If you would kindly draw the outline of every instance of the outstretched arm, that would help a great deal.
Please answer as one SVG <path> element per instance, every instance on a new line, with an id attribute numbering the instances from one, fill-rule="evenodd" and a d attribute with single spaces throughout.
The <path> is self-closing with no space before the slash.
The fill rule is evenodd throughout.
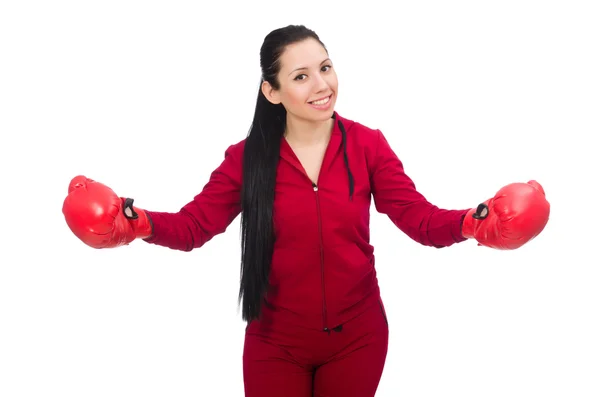
<path id="1" fill-rule="evenodd" d="M 192 201 L 175 213 L 149 211 L 133 206 L 133 199 L 120 197 L 108 186 L 81 175 L 74 177 L 69 184 L 69 192 L 63 203 L 63 213 L 68 226 L 75 235 L 88 246 L 95 248 L 114 248 L 126 245 L 137 239 L 143 239 L 149 243 L 184 251 L 190 251 L 203 245 L 216 235 L 223 232 L 241 211 L 240 198 L 242 171 L 242 142 L 229 147 L 225 154 L 225 158 L 218 168 L 213 171 L 209 180 L 200 193 L 196 195 Z"/>
<path id="2" fill-rule="evenodd" d="M 217 235 L 223 233 L 241 211 L 240 196 L 242 177 L 242 149 L 240 144 L 228 147 L 223 162 L 212 172 L 209 180 L 200 193 L 195 196 L 192 200 L 175 213 L 151 211 L 145 211 L 153 226 L 152 235 L 144 240 L 149 243 L 183 251 L 190 251 L 203 245 Z"/>
<path id="3" fill-rule="evenodd" d="M 461 233 L 462 220 L 470 209 L 454 210 L 441 209 L 431 203 L 417 190 L 413 181 L 405 172 L 402 163 L 391 147 L 381 131 L 377 130 L 377 143 L 374 151 L 371 172 L 371 183 L 374 201 L 377 211 L 387 215 L 398 228 L 411 238 L 421 244 L 438 248 L 447 247 L 466 240 Z"/>
<path id="4" fill-rule="evenodd" d="M 459 210 L 451 210 L 441 209 L 427 201 L 424 196 L 417 191 L 413 182 L 405 173 L 401 162 L 391 148 L 381 132 L 377 130 L 378 140 L 375 151 L 371 179 L 374 201 L 378 211 L 388 215 L 395 225 L 414 240 L 424 245 L 440 248 L 470 239 L 475 239 L 479 245 L 495 249 L 510 250 L 519 248 L 539 235 L 545 227 L 549 219 L 550 205 L 546 198 L 544 190 L 540 184 L 533 180 L 526 183 L 511 183 L 501 188 L 493 197 L 474 208 Z"/>

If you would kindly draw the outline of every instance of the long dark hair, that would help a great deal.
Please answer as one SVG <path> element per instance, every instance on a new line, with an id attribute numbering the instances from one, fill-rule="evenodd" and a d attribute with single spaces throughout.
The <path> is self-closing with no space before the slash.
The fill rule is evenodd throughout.
<path id="1" fill-rule="evenodd" d="M 274 244 L 273 207 L 275 191 L 276 171 L 279 160 L 280 142 L 286 127 L 286 111 L 283 105 L 269 102 L 259 86 L 254 117 L 244 146 L 243 175 L 241 198 L 242 209 L 241 216 L 241 246 L 242 252 L 241 261 L 239 301 L 243 301 L 242 308 L 242 318 L 249 322 L 260 317 L 261 307 L 267 291 Z M 262 74 L 261 83 L 266 80 L 275 90 L 280 88 L 277 76 L 280 70 L 280 57 L 288 45 L 310 38 L 317 40 L 325 47 L 315 32 L 302 25 L 291 25 L 271 31 L 265 38 L 260 51 L 260 63 Z"/>

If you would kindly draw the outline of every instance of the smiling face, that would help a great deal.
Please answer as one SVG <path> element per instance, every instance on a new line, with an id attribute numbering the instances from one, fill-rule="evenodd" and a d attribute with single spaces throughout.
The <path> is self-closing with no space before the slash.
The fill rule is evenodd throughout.
<path id="1" fill-rule="evenodd" d="M 263 82 L 262 87 L 263 92 L 269 101 L 276 104 L 282 103 L 288 114 L 288 118 L 293 118 L 311 122 L 325 121 L 331 118 L 337 98 L 338 83 L 337 76 L 326 50 L 317 40 L 310 38 L 293 44 L 288 45 L 279 60 L 280 68 L 277 78 L 279 85 L 278 89 L 273 88 L 267 81 Z"/>

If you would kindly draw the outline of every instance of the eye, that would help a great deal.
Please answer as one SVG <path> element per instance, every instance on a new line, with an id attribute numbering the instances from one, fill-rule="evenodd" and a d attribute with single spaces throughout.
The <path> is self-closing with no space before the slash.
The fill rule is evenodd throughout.
<path id="1" fill-rule="evenodd" d="M 330 65 L 325 65 L 320 69 L 324 72 L 326 72 L 332 68 L 332 66 Z"/>
<path id="2" fill-rule="evenodd" d="M 306 74 L 301 74 L 297 76 L 293 79 L 296 80 L 303 80 L 302 76 L 303 77 L 307 77 Z"/>

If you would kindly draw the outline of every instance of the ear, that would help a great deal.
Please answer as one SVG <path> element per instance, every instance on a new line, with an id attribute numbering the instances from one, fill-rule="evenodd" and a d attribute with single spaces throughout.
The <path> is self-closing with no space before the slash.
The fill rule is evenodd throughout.
<path id="1" fill-rule="evenodd" d="M 266 81 L 262 81 L 261 88 L 262 92 L 267 99 L 267 100 L 273 104 L 280 104 L 281 102 L 280 96 L 278 91 L 271 86 L 271 84 Z"/>

